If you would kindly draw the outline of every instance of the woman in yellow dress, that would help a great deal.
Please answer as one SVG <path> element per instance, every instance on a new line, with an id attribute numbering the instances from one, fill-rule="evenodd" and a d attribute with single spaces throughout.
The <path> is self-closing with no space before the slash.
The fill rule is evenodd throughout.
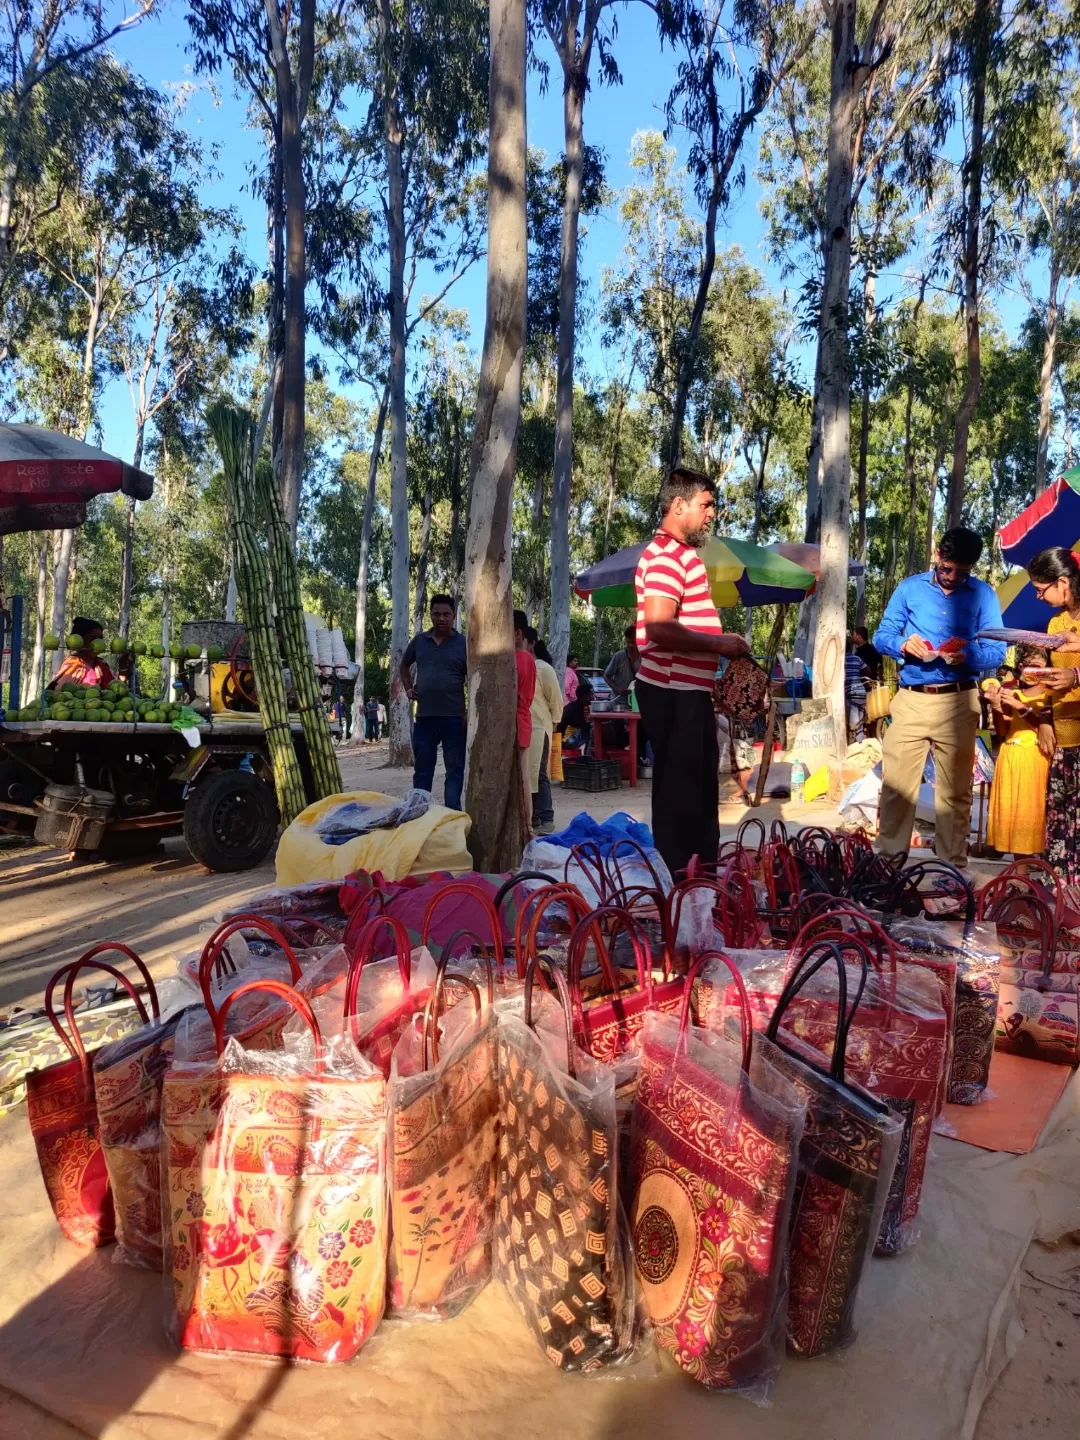
<path id="1" fill-rule="evenodd" d="M 1039 711 L 1046 693 L 1039 687 L 1018 685 L 1019 666 L 1046 666 L 1046 652 L 1024 645 L 1017 653 L 1017 668 L 1002 667 L 996 679 L 985 682 L 983 688 L 991 708 L 995 729 L 1002 741 L 997 758 L 990 800 L 987 834 L 988 844 L 1000 853 L 1018 856 L 1042 854 L 1045 844 L 1046 793 L 1050 761 L 1038 748 Z"/>
<path id="2" fill-rule="evenodd" d="M 1067 647 L 1050 652 L 1051 668 L 1025 677 L 1050 692 L 1052 724 L 1043 716 L 1038 735 L 1039 749 L 1050 759 L 1046 808 L 1046 858 L 1067 885 L 1080 885 L 1080 656 L 1071 637 Z M 1064 547 L 1053 547 L 1038 553 L 1026 567 L 1037 596 L 1053 607 L 1060 607 L 1047 626 L 1048 635 L 1080 633 L 1080 557 Z"/>

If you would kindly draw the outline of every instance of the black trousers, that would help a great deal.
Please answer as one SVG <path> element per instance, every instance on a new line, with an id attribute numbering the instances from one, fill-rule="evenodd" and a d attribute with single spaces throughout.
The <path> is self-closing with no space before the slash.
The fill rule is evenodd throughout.
<path id="1" fill-rule="evenodd" d="M 671 689 L 638 680 L 636 691 L 639 708 L 654 756 L 652 787 L 652 825 L 656 846 L 674 877 L 697 854 L 704 862 L 715 862 L 719 840 L 718 810 L 719 788 L 718 777 L 719 749 L 711 694 L 704 691 Z"/>

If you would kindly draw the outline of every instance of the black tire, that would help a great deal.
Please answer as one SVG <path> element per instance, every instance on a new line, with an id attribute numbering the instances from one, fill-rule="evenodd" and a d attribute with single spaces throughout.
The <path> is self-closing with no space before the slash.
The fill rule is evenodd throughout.
<path id="1" fill-rule="evenodd" d="M 212 773 L 199 780 L 186 802 L 183 830 L 185 841 L 193 857 L 212 871 L 229 872 L 253 868 L 269 853 L 276 839 L 279 819 L 273 788 L 246 770 L 229 770 Z"/>

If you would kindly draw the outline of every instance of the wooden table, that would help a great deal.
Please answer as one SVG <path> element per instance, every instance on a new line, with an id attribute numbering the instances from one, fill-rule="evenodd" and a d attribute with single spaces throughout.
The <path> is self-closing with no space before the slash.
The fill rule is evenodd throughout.
<path id="1" fill-rule="evenodd" d="M 637 728 L 641 717 L 637 711 L 590 711 L 590 720 L 592 725 L 594 757 L 598 759 L 606 758 L 603 740 L 603 724 L 618 722 L 626 724 L 629 729 L 629 783 L 631 788 L 636 788 L 638 784 Z"/>

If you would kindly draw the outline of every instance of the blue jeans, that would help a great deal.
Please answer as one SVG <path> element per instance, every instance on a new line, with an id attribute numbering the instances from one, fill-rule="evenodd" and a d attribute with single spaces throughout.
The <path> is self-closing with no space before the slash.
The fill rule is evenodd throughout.
<path id="1" fill-rule="evenodd" d="M 538 789 L 532 798 L 534 823 L 546 823 L 554 821 L 554 813 L 551 786 L 548 772 L 550 745 L 550 739 L 545 736 L 538 782 Z"/>
<path id="2" fill-rule="evenodd" d="M 414 721 L 413 730 L 414 767 L 413 787 L 431 792 L 439 747 L 441 743 L 446 771 L 444 801 L 447 808 L 460 811 L 464 774 L 466 739 L 465 717 L 420 717 Z"/>

